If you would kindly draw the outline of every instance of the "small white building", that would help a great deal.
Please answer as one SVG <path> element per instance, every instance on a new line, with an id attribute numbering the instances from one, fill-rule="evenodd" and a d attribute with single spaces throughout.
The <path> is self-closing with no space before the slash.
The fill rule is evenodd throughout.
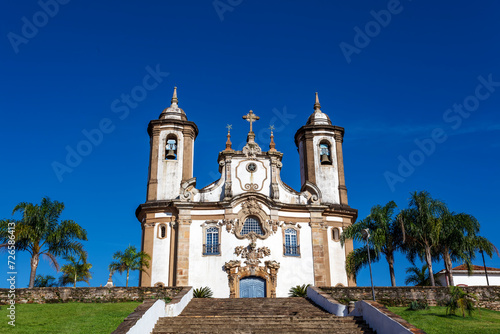
<path id="1" fill-rule="evenodd" d="M 251 111 L 242 118 L 251 123 L 246 144 L 241 151 L 232 149 L 229 126 L 225 145 L 221 142 L 222 151 L 216 152 L 220 175 L 220 179 L 202 188 L 197 188 L 193 171 L 195 139 L 198 133 L 198 126 L 187 118 L 186 114 L 179 106 L 175 89 L 171 106 L 165 109 L 158 118 L 149 122 L 150 148 L 149 171 L 146 202 L 137 208 L 136 215 L 142 226 L 142 250 L 151 256 L 151 267 L 140 275 L 140 286 L 176 286 L 211 287 L 215 297 L 286 297 L 290 288 L 297 285 L 308 284 L 319 286 L 355 286 L 355 281 L 347 277 L 345 266 L 346 257 L 354 248 L 350 239 L 342 247 L 339 237 L 343 229 L 355 222 L 358 212 L 347 204 L 342 147 L 344 128 L 332 125 L 329 117 L 321 111 L 317 95 L 313 113 L 295 135 L 295 143 L 298 149 L 302 187 L 297 192 L 281 180 L 282 154 L 276 149 L 272 131 L 268 151 L 264 151 L 255 140 L 254 123 L 260 118 Z M 210 162 L 200 161 L 204 165 Z"/>
<path id="2" fill-rule="evenodd" d="M 481 266 L 473 265 L 473 272 L 470 276 L 465 265 L 461 265 L 451 269 L 455 286 L 487 286 L 486 271 L 488 276 L 489 285 L 500 285 L 500 269 L 496 268 L 487 267 L 485 272 L 485 267 Z M 447 280 L 444 269 L 437 273 L 437 279 L 441 284 L 443 286 L 448 286 Z"/>

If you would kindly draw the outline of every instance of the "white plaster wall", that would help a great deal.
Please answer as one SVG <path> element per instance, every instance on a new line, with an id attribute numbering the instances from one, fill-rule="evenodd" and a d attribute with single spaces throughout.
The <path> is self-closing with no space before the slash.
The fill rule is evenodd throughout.
<path id="1" fill-rule="evenodd" d="M 270 196 L 271 176 L 270 160 L 252 160 L 245 158 L 234 158 L 231 163 L 232 184 L 233 196 L 249 192 L 244 188 L 246 184 L 254 183 L 258 185 L 258 192 L 266 196 Z M 251 162 L 254 162 L 257 166 L 257 172 L 251 173 L 246 170 L 246 166 Z"/>
<path id="2" fill-rule="evenodd" d="M 156 283 L 161 282 L 166 286 L 168 286 L 168 279 L 170 263 L 169 264 L 170 256 L 170 242 L 172 230 L 170 224 L 165 223 L 167 230 L 166 236 L 163 240 L 158 238 L 158 232 L 160 223 L 156 223 L 154 229 L 153 254 L 152 268 L 151 281 L 151 286 L 154 286 Z"/>
<path id="3" fill-rule="evenodd" d="M 268 246 L 271 250 L 270 260 L 275 260 L 280 263 L 280 268 L 277 277 L 277 297 L 288 297 L 290 288 L 298 285 L 307 284 L 314 285 L 314 272 L 312 246 L 312 238 L 311 229 L 308 223 L 299 223 L 300 227 L 300 238 L 299 242 L 300 248 L 300 257 L 288 256 L 283 256 L 283 245 L 284 243 L 282 229 L 278 229 L 277 233 L 266 240 L 262 241 L 262 245 Z"/>
<path id="4" fill-rule="evenodd" d="M 329 260 L 330 268 L 331 286 L 336 286 L 339 282 L 345 286 L 349 285 L 348 284 L 348 280 L 345 269 L 345 248 L 341 245 L 340 241 L 334 241 L 332 235 L 332 231 L 333 227 L 328 227 L 328 242 Z M 341 234 L 342 232 L 342 228 L 338 227 Z"/>
<path id="5" fill-rule="evenodd" d="M 487 286 L 486 276 L 483 271 L 483 273 L 476 273 L 470 276 L 465 273 L 454 273 L 453 276 L 455 285 L 464 284 L 470 286 Z M 500 273 L 496 273 L 494 274 L 488 271 L 488 279 L 490 285 L 500 285 Z M 441 276 L 444 277 L 444 275 Z M 446 284 L 443 285 L 446 286 Z"/>
<path id="6" fill-rule="evenodd" d="M 221 244 L 221 255 L 213 256 L 203 256 L 203 226 L 204 220 L 193 220 L 190 229 L 190 251 L 189 260 L 190 266 L 189 285 L 198 288 L 206 286 L 211 288 L 216 298 L 229 298 L 229 290 L 227 274 L 223 269 L 225 262 L 232 260 L 242 260 L 241 257 L 234 255 L 234 249 L 238 246 L 246 246 L 251 242 L 247 239 L 237 239 L 233 233 L 228 233 L 224 227 L 221 228 L 220 240 Z M 283 234 L 281 228 L 265 240 L 256 240 L 257 247 L 267 246 L 271 251 L 271 255 L 261 259 L 262 266 L 266 260 L 274 260 L 280 263 L 280 268 L 278 272 L 277 291 L 277 297 L 287 297 L 289 289 L 293 286 L 314 283 L 311 236 L 311 230 L 307 223 L 303 223 L 300 232 L 300 257 L 283 256 Z"/>
<path id="7" fill-rule="evenodd" d="M 224 196 L 224 188 L 225 178 L 221 177 L 214 186 L 209 189 L 204 190 L 196 195 L 194 199 L 194 202 L 217 202 L 223 200 Z"/>
<path id="8" fill-rule="evenodd" d="M 338 179 L 338 170 L 335 140 L 334 142 L 333 136 L 329 136 L 315 135 L 313 139 L 315 167 L 316 185 L 320 188 L 322 195 L 322 202 L 336 204 L 340 203 L 338 187 L 339 184 Z M 320 150 L 319 148 L 320 142 L 325 140 L 329 142 L 331 151 L 330 157 L 332 161 L 332 165 L 320 165 Z"/>
<path id="9" fill-rule="evenodd" d="M 221 249 L 221 255 L 203 256 L 203 230 L 202 225 L 206 220 L 193 220 L 190 227 L 189 264 L 190 268 L 189 275 L 189 285 L 194 288 L 198 288 L 207 286 L 212 289 L 215 298 L 229 298 L 229 290 L 227 274 L 223 269 L 225 262 L 238 259 L 234 252 L 234 247 L 242 245 L 248 245 L 242 240 L 238 240 L 233 234 L 229 234 L 223 226 L 221 229 L 220 237 Z"/>
<path id="10" fill-rule="evenodd" d="M 178 198 L 180 191 L 180 185 L 182 178 L 182 172 L 183 150 L 184 140 L 182 132 L 174 129 L 170 129 L 166 130 L 162 130 L 159 139 L 158 160 L 157 181 L 158 179 L 157 196 L 157 200 L 173 199 Z M 177 160 L 164 160 L 164 154 L 166 146 L 166 139 L 169 134 L 175 134 L 177 137 Z"/>
<path id="11" fill-rule="evenodd" d="M 284 211 L 280 211 L 278 212 L 279 216 L 288 217 L 306 218 L 310 218 L 310 213 L 308 212 L 292 212 Z"/>

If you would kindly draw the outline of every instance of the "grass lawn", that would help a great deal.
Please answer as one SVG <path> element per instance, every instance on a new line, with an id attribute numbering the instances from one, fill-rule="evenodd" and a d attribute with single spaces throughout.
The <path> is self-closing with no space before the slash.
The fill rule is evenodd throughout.
<path id="1" fill-rule="evenodd" d="M 446 307 L 432 307 L 428 310 L 414 311 L 406 311 L 406 307 L 388 307 L 389 310 L 399 315 L 412 324 L 430 334 L 496 334 L 500 333 L 500 312 L 483 309 L 474 312 L 472 317 L 467 316 L 464 318 L 460 315 L 450 316 L 446 316 Z"/>
<path id="2" fill-rule="evenodd" d="M 104 333 L 110 334 L 141 302 L 124 302 L 122 303 L 69 303 L 47 304 L 16 304 L 16 326 L 14 328 L 6 323 L 11 320 L 5 316 L 8 314 L 6 305 L 0 306 L 0 333 L 75 333 L 73 334 Z"/>

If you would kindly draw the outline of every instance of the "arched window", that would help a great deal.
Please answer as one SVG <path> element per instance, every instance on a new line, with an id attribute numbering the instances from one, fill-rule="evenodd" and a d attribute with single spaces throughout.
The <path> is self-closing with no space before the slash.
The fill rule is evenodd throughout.
<path id="1" fill-rule="evenodd" d="M 166 142 L 165 157 L 166 160 L 176 160 L 177 158 L 177 137 L 174 135 L 168 135 Z"/>
<path id="2" fill-rule="evenodd" d="M 330 165 L 332 164 L 331 153 L 330 145 L 328 142 L 324 141 L 322 142 L 321 142 L 319 147 L 320 149 L 320 161 L 321 165 Z"/>
<path id="3" fill-rule="evenodd" d="M 286 228 L 285 231 L 284 235 L 285 239 L 284 250 L 284 255 L 293 256 L 299 256 L 300 252 L 297 237 L 297 232 L 295 229 L 291 228 Z"/>
<path id="4" fill-rule="evenodd" d="M 332 237 L 333 241 L 339 241 L 340 239 L 340 232 L 339 228 L 336 228 L 336 227 L 332 229 Z"/>
<path id="5" fill-rule="evenodd" d="M 212 226 L 214 227 L 207 227 L 205 230 L 205 241 L 203 253 L 205 255 L 219 255 L 220 253 L 219 233 L 219 229 L 220 228 Z"/>
<path id="6" fill-rule="evenodd" d="M 166 224 L 165 224 L 161 223 L 163 224 L 158 225 L 157 237 L 160 239 L 162 239 L 166 238 L 167 234 L 167 228 Z"/>
<path id="7" fill-rule="evenodd" d="M 245 221 L 242 230 L 241 235 L 245 235 L 251 232 L 253 232 L 259 235 L 264 235 L 261 225 L 259 221 L 259 220 L 254 217 L 248 217 Z"/>

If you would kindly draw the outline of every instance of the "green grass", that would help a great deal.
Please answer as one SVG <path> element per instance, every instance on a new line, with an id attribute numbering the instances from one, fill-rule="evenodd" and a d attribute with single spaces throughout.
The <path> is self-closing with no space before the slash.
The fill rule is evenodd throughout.
<path id="1" fill-rule="evenodd" d="M 68 303 L 46 304 L 16 304 L 16 326 L 14 328 L 6 323 L 11 320 L 5 316 L 8 314 L 6 305 L 0 306 L 0 333 L 67 333 L 77 334 L 100 333 L 111 333 L 141 302 L 124 302 L 122 303 Z"/>
<path id="2" fill-rule="evenodd" d="M 446 316 L 446 307 L 432 307 L 428 310 L 414 311 L 407 311 L 405 307 L 388 307 L 389 310 L 399 315 L 412 324 L 430 334 L 496 334 L 500 333 L 500 312 L 493 311 L 485 309 L 478 310 L 473 313 L 473 317 L 466 316 L 464 319 L 461 315 L 454 315 Z"/>

